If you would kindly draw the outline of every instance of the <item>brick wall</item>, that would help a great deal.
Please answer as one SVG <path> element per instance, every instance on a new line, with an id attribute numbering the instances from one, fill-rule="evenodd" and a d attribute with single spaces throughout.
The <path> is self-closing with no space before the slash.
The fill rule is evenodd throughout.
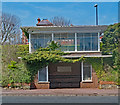
<path id="1" fill-rule="evenodd" d="M 31 88 L 42 89 L 49 89 L 50 85 L 49 87 L 50 82 L 38 82 L 38 73 L 35 77 L 34 81 L 31 85 Z"/>
<path id="2" fill-rule="evenodd" d="M 92 71 L 92 82 L 80 82 L 80 88 L 98 88 L 98 78 L 95 71 L 94 70 L 93 68 Z"/>

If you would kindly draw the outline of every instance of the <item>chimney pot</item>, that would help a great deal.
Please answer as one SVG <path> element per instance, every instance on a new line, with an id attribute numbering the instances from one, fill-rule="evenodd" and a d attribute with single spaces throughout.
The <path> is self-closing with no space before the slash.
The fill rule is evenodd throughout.
<path id="1" fill-rule="evenodd" d="M 39 17 L 37 20 L 39 24 L 40 22 L 41 21 Z"/>

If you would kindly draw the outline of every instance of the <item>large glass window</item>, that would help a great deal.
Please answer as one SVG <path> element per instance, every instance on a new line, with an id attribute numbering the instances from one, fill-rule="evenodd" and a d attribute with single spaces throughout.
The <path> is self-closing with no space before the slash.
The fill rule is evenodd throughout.
<path id="1" fill-rule="evenodd" d="M 53 39 L 54 39 L 54 41 L 59 43 L 60 44 L 60 48 L 58 48 L 62 51 L 75 51 L 75 48 L 76 48 L 76 51 L 98 51 L 98 33 L 77 33 L 77 35 L 74 34 L 76 33 L 53 33 L 53 38 L 52 37 L 52 33 L 50 34 L 40 33 L 42 34 L 38 33 L 40 34 L 32 34 L 31 37 L 31 41 L 32 51 L 33 51 L 40 48 L 40 47 L 44 48 L 48 46 L 48 42 L 49 44 L 52 40 Z M 76 47 L 75 47 L 75 43 L 76 43 Z M 76 35 L 76 39 L 75 37 Z"/>
<path id="2" fill-rule="evenodd" d="M 69 33 L 61 33 L 57 34 L 54 34 L 54 41 L 59 43 L 61 45 L 60 49 L 63 51 L 75 51 L 75 34 Z"/>
<path id="3" fill-rule="evenodd" d="M 50 34 L 41 34 L 35 35 L 37 34 L 32 34 L 31 36 L 31 40 L 32 50 L 35 50 L 40 48 L 40 47 L 44 48 L 48 46 L 48 42 L 49 44 L 52 40 L 52 35 Z"/>
<path id="4" fill-rule="evenodd" d="M 98 34 L 96 33 L 78 33 L 77 36 L 77 51 L 98 51 Z"/>
<path id="5" fill-rule="evenodd" d="M 39 70 L 38 74 L 38 78 L 39 82 L 44 82 L 48 81 L 48 67 L 46 67 L 42 68 L 41 70 Z"/>
<path id="6" fill-rule="evenodd" d="M 91 65 L 88 63 L 81 63 L 83 64 L 82 67 L 82 74 L 83 72 L 82 77 L 83 75 L 82 80 L 83 81 L 91 81 L 92 79 L 92 65 Z"/>

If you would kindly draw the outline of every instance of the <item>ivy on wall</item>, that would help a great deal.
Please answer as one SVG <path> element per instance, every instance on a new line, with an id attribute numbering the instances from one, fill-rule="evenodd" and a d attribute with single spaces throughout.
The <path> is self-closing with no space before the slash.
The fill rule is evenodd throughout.
<path id="1" fill-rule="evenodd" d="M 36 51 L 31 54 L 29 54 L 29 53 L 23 56 L 22 59 L 26 64 L 26 66 L 28 69 L 29 71 L 30 69 L 31 77 L 31 81 L 35 80 L 34 79 L 34 76 L 37 74 L 38 70 L 39 70 L 44 67 L 50 64 L 51 63 L 56 63 L 61 62 L 72 63 L 79 62 L 85 59 L 83 56 L 77 59 L 71 59 L 63 58 L 62 55 L 65 55 L 69 53 L 60 52 L 62 51 L 58 50 L 52 51 L 51 50 L 50 48 L 40 48 L 40 49 Z"/>

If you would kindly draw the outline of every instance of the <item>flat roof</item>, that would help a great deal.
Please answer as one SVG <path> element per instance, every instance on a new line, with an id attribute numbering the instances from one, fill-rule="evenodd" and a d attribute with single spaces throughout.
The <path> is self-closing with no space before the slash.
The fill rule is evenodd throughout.
<path id="1" fill-rule="evenodd" d="M 29 32 L 27 33 L 45 33 L 54 32 L 52 33 L 59 32 L 63 32 L 65 33 L 70 32 L 74 32 L 72 33 L 77 32 L 82 32 L 80 33 L 90 32 L 103 32 L 107 29 L 108 25 L 81 25 L 79 26 L 27 26 L 21 27 L 21 29 L 25 29 Z"/>

